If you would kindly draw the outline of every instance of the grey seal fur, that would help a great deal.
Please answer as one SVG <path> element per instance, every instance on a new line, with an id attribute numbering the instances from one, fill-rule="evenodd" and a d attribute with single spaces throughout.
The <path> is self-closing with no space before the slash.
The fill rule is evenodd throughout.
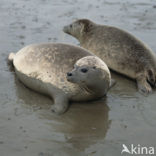
<path id="1" fill-rule="evenodd" d="M 28 87 L 38 92 L 48 95 L 53 99 L 54 103 L 52 106 L 52 111 L 58 114 L 64 113 L 67 109 L 69 105 L 69 101 L 85 101 L 97 99 L 104 96 L 107 92 L 110 86 L 111 81 L 111 77 L 110 72 L 106 64 L 99 58 L 92 54 L 88 51 L 82 48 L 71 45 L 60 43 L 44 43 L 42 44 L 35 44 L 27 46 L 23 48 L 16 53 L 10 53 L 8 59 L 12 62 L 15 69 L 15 72 L 20 81 L 21 81 Z"/>
<path id="2" fill-rule="evenodd" d="M 147 45 L 131 34 L 125 31 L 118 28 L 112 26 L 102 25 L 97 24 L 87 19 L 80 19 L 64 27 L 64 32 L 70 35 L 71 35 L 79 40 L 81 46 L 97 55 L 99 57 L 107 64 L 109 68 L 119 73 L 127 76 L 132 79 L 136 80 L 137 84 L 138 90 L 145 95 L 152 91 L 152 87 L 156 87 L 156 56 L 155 54 Z"/>

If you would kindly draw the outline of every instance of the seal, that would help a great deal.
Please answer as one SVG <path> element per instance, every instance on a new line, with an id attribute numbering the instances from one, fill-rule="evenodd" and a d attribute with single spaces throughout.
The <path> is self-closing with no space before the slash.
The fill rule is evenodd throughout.
<path id="1" fill-rule="evenodd" d="M 10 62 L 12 62 L 15 69 L 15 72 L 20 81 L 28 87 L 38 92 L 48 95 L 53 99 L 54 103 L 51 109 L 54 112 L 58 114 L 64 113 L 67 109 L 70 101 L 85 101 L 97 99 L 104 96 L 107 92 L 110 87 L 111 81 L 111 77 L 110 72 L 106 64 L 99 58 L 92 54 L 88 51 L 82 48 L 71 45 L 60 43 L 45 43 L 41 44 L 35 44 L 27 46 L 23 48 L 16 53 L 10 53 L 8 58 Z"/>
<path id="2" fill-rule="evenodd" d="M 137 84 L 138 90 L 145 95 L 146 95 L 152 91 L 152 87 L 156 87 L 156 56 L 155 54 L 147 45 L 131 34 L 125 31 L 118 28 L 112 26 L 102 25 L 97 24 L 87 19 L 81 19 L 76 21 L 71 24 L 64 27 L 63 31 L 68 34 L 71 35 L 79 40 L 81 46 L 97 55 L 99 57 L 107 64 L 109 68 L 117 72 L 135 80 L 136 80 Z"/>

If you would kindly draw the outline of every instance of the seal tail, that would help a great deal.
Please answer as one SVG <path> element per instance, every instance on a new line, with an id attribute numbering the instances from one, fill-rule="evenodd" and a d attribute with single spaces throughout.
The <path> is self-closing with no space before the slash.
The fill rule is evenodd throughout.
<path id="1" fill-rule="evenodd" d="M 14 59 L 15 55 L 15 53 L 11 52 L 8 57 L 8 61 L 12 63 Z"/>

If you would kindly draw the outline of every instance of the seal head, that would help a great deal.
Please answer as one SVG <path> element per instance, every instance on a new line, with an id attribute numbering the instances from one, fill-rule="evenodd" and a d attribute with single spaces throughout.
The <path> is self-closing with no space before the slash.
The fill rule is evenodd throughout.
<path id="1" fill-rule="evenodd" d="M 110 84 L 111 78 L 109 70 L 107 66 L 102 60 L 95 56 L 87 56 L 80 59 L 75 63 L 74 68 L 72 71 L 67 73 L 67 80 L 72 83 L 77 83 L 79 86 L 92 94 L 96 95 L 98 97 L 104 96 L 107 92 L 110 86 Z"/>
<path id="2" fill-rule="evenodd" d="M 79 40 L 83 38 L 82 37 L 84 36 L 84 34 L 92 32 L 90 31 L 94 25 L 96 25 L 95 23 L 87 19 L 81 19 L 79 20 L 78 20 L 70 24 L 71 25 L 64 26 L 63 31 L 68 34 L 73 36 L 79 39 Z"/>

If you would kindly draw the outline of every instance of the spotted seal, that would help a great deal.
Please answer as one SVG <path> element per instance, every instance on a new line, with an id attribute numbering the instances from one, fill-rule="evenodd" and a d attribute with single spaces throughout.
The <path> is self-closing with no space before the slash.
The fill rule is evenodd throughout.
<path id="1" fill-rule="evenodd" d="M 106 64 L 99 58 L 92 54 L 88 51 L 82 48 L 71 45 L 60 43 L 44 43 L 42 44 L 36 44 L 27 46 L 23 48 L 16 53 L 10 53 L 8 59 L 13 62 L 13 65 L 15 69 L 15 72 L 20 81 L 21 81 L 28 87 L 38 92 L 49 95 L 53 99 L 54 103 L 52 106 L 52 111 L 58 114 L 64 113 L 67 109 L 70 101 L 85 101 L 92 100 L 105 96 L 110 86 L 111 81 L 111 77 L 110 72 Z"/>
<path id="2" fill-rule="evenodd" d="M 155 54 L 147 45 L 131 34 L 125 31 L 118 28 L 112 26 L 102 25 L 97 24 L 87 19 L 80 19 L 64 27 L 64 32 L 71 35 L 79 40 L 81 46 L 87 49 L 95 54 L 103 60 L 107 64 L 109 68 L 117 72 L 136 80 L 138 89 L 140 92 L 147 95 L 148 93 L 152 91 L 152 87 L 156 87 L 156 56 Z"/>

